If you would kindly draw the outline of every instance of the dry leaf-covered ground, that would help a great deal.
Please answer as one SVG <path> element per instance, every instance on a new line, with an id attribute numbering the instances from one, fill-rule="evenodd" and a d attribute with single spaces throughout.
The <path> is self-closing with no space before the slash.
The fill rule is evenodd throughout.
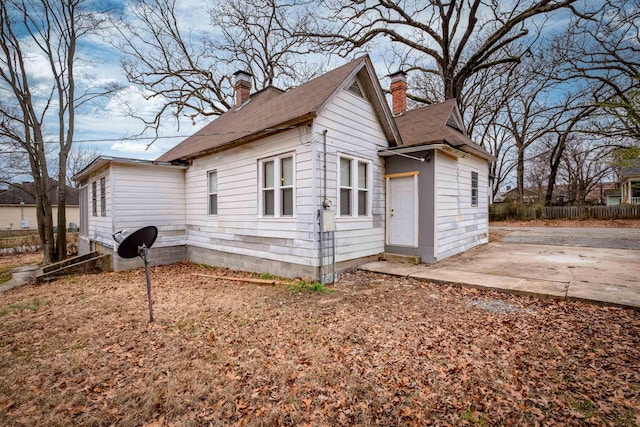
<path id="1" fill-rule="evenodd" d="M 72 277 L 48 284 L 15 289 L 0 295 L 0 418 L 2 425 L 386 425 L 611 425 L 630 426 L 640 424 L 640 311 L 573 302 L 535 299 L 359 272 L 344 275 L 333 293 L 292 293 L 284 286 L 267 286 L 192 275 L 234 273 L 187 264 L 152 268 L 156 324 L 149 324 L 143 270 Z"/>

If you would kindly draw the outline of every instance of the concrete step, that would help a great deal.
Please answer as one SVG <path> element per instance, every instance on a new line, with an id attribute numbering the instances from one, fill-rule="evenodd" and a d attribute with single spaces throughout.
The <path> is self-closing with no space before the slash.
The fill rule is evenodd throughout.
<path id="1" fill-rule="evenodd" d="M 69 258 L 59 262 L 48 265 L 40 269 L 36 275 L 36 282 L 45 282 L 54 280 L 58 277 L 73 274 L 78 274 L 97 273 L 111 270 L 111 255 L 107 254 L 101 254 L 96 251 L 91 253 Z"/>
<path id="2" fill-rule="evenodd" d="M 400 263 L 413 265 L 417 265 L 421 263 L 421 256 L 386 253 L 386 252 L 382 254 L 382 260 L 396 263 Z"/>

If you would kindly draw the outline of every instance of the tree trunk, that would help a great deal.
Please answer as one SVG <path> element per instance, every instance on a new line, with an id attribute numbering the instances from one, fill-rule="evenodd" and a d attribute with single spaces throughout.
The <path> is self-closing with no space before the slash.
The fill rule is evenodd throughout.
<path id="1" fill-rule="evenodd" d="M 519 202 L 522 203 L 524 202 L 524 149 L 522 145 L 518 145 L 517 164 L 516 170 L 517 174 L 517 190 Z"/>
<path id="2" fill-rule="evenodd" d="M 58 198 L 57 232 L 56 259 L 59 261 L 66 259 L 67 255 L 66 215 L 66 192 L 67 187 L 66 183 L 67 177 L 66 167 L 67 161 L 67 156 L 63 149 L 59 154 L 59 162 L 60 168 L 59 175 Z"/>

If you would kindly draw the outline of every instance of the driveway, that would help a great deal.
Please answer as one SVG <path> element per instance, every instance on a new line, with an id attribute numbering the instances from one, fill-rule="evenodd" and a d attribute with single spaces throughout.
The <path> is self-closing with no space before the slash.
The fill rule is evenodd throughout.
<path id="1" fill-rule="evenodd" d="M 437 282 L 453 283 L 529 295 L 567 299 L 579 299 L 640 308 L 640 229 L 542 228 L 491 227 L 492 239 L 500 240 L 473 249 L 430 266 L 424 265 L 415 266 L 382 262 L 371 263 L 360 267 L 366 270 L 411 277 Z"/>
<path id="2" fill-rule="evenodd" d="M 640 229 L 634 228 L 563 228 L 541 227 L 491 227 L 490 231 L 504 243 L 522 243 L 541 244 L 557 246 L 576 246 L 580 247 L 640 250 Z"/>

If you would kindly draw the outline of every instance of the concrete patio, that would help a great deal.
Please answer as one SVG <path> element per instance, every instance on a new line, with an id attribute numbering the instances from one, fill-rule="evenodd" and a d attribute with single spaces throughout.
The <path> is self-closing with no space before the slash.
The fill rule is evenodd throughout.
<path id="1" fill-rule="evenodd" d="M 502 242 L 493 242 L 442 261 L 434 265 L 413 265 L 383 261 L 361 265 L 360 269 L 375 272 L 421 279 L 433 282 L 450 283 L 541 297 L 584 300 L 615 305 L 640 308 L 640 250 L 630 249 L 613 249 L 609 247 L 586 247 L 591 229 L 562 229 L 558 231 L 549 228 L 534 233 L 527 229 L 502 230 Z M 612 232 L 609 236 L 617 234 L 633 239 L 639 234 L 637 230 L 632 229 L 625 232 Z M 535 243 L 525 243 L 527 235 L 535 236 Z M 581 246 L 565 246 L 571 243 L 572 235 Z M 597 238 L 592 240 L 594 245 L 603 242 Z M 561 243 L 552 241 L 562 235 Z M 548 239 L 542 239 L 540 235 L 546 235 Z"/>

